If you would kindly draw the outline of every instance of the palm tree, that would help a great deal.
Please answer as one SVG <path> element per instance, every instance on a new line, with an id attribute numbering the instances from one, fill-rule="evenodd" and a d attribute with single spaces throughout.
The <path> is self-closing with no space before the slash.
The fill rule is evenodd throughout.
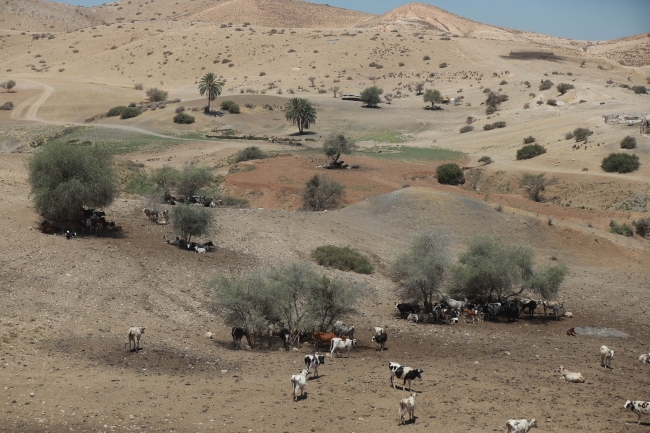
<path id="1" fill-rule="evenodd" d="M 300 134 L 304 134 L 304 129 L 308 129 L 311 124 L 316 122 L 316 109 L 314 108 L 309 100 L 302 98 L 291 98 L 284 108 L 285 119 L 292 121 L 293 124 L 298 126 Z"/>
<path id="2" fill-rule="evenodd" d="M 210 112 L 210 102 L 214 100 L 221 94 L 222 90 L 223 82 L 219 81 L 214 73 L 208 73 L 200 80 L 198 88 L 201 96 L 205 95 L 207 92 L 208 100 L 207 111 Z"/>

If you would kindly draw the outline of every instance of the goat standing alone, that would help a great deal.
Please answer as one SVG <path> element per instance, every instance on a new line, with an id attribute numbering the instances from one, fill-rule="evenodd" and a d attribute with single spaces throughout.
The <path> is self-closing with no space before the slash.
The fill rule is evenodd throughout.
<path id="1" fill-rule="evenodd" d="M 406 414 L 409 413 L 409 420 L 414 420 L 415 399 L 417 395 L 414 391 L 410 397 L 404 398 L 400 400 L 399 415 L 400 421 L 400 425 L 405 423 Z"/>
<path id="2" fill-rule="evenodd" d="M 610 368 L 611 370 L 611 366 L 610 363 L 614 356 L 614 350 L 609 349 L 607 346 L 603 345 L 600 349 L 601 361 L 601 367 Z"/>
<path id="3" fill-rule="evenodd" d="M 133 349 L 136 353 L 139 349 L 139 343 L 141 335 L 145 332 L 145 327 L 131 327 L 128 332 L 128 343 L 124 343 L 129 345 L 129 349 L 131 352 L 131 342 L 133 342 Z"/>
<path id="4" fill-rule="evenodd" d="M 305 368 L 300 374 L 296 375 L 292 375 L 291 380 L 293 396 L 294 401 L 297 401 L 298 397 L 298 390 L 300 390 L 300 396 L 304 395 L 303 394 L 306 383 L 306 379 L 308 372 Z"/>
<path id="5" fill-rule="evenodd" d="M 534 418 L 530 422 L 525 419 L 511 419 L 506 422 L 506 433 L 528 433 L 532 427 L 537 427 L 537 422 Z"/>

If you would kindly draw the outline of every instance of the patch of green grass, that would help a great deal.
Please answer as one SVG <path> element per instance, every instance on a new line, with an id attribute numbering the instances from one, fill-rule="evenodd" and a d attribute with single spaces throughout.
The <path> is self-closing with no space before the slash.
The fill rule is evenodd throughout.
<path id="1" fill-rule="evenodd" d="M 115 129 L 96 127 L 85 127 L 76 130 L 66 136 L 49 140 L 47 143 L 64 142 L 74 141 L 82 143 L 89 142 L 94 145 L 107 147 L 112 154 L 126 154 L 138 151 L 160 152 L 180 144 L 185 143 L 183 141 L 158 137 L 149 135 Z"/>
<path id="2" fill-rule="evenodd" d="M 385 146 L 387 147 L 363 149 L 359 153 L 364 155 L 384 159 L 393 160 L 416 161 L 456 161 L 465 158 L 467 155 L 463 152 L 435 147 L 427 147 L 393 146 Z M 381 149 L 381 153 L 377 152 Z"/>
<path id="3" fill-rule="evenodd" d="M 374 267 L 369 259 L 356 250 L 349 247 L 339 247 L 331 245 L 326 245 L 319 247 L 312 251 L 312 256 L 319 265 L 330 268 L 335 268 L 344 271 L 353 271 L 357 273 L 368 274 L 373 273 Z"/>
<path id="4" fill-rule="evenodd" d="M 140 195 L 147 195 L 153 191 L 153 187 L 151 183 L 150 183 L 146 174 L 141 172 L 132 179 L 125 187 L 126 191 Z"/>
<path id="5" fill-rule="evenodd" d="M 380 143 L 404 143 L 408 141 L 408 137 L 402 133 L 397 131 L 377 131 L 368 134 L 355 137 L 355 140 L 360 141 L 372 141 Z"/>

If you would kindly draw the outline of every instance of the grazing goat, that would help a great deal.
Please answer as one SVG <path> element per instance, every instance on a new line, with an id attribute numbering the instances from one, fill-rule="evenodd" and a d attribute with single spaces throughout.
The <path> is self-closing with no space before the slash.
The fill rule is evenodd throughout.
<path id="1" fill-rule="evenodd" d="M 613 359 L 614 355 L 614 350 L 609 349 L 607 346 L 603 345 L 600 349 L 601 361 L 601 367 L 610 368 L 611 368 L 611 360 Z"/>
<path id="2" fill-rule="evenodd" d="M 480 321 L 480 317 L 478 312 L 479 311 L 465 308 L 463 310 L 463 314 L 465 322 L 468 323 L 467 319 L 471 317 L 472 324 L 474 324 L 478 321 Z"/>
<path id="3" fill-rule="evenodd" d="M 409 415 L 409 420 L 414 420 L 415 399 L 417 395 L 416 393 L 411 393 L 410 397 L 404 398 L 400 400 L 399 415 L 400 425 L 405 424 L 405 419 L 407 412 Z"/>
<path id="4" fill-rule="evenodd" d="M 332 338 L 330 344 L 330 357 L 332 358 L 335 350 L 338 358 L 340 355 L 338 350 L 343 350 L 347 349 L 349 359 L 351 357 L 350 352 L 351 347 L 355 346 L 358 340 L 354 339 L 343 339 L 338 337 L 336 338 Z"/>
<path id="5" fill-rule="evenodd" d="M 231 333 L 233 340 L 234 347 L 238 349 L 241 349 L 241 343 L 242 337 L 246 337 L 249 346 L 251 345 L 250 336 L 248 330 L 238 327 L 233 327 L 231 331 Z"/>
<path id="6" fill-rule="evenodd" d="M 354 339 L 355 326 L 346 326 L 344 323 L 340 322 L 336 322 L 334 326 L 334 333 L 341 337 L 347 337 L 351 339 Z"/>
<path id="7" fill-rule="evenodd" d="M 304 362 L 307 369 L 308 375 L 310 370 L 314 366 L 314 377 L 318 377 L 318 366 L 325 364 L 325 356 L 316 354 L 317 355 L 305 355 Z"/>
<path id="8" fill-rule="evenodd" d="M 533 418 L 530 422 L 525 419 L 511 419 L 506 422 L 506 433 L 528 433 L 532 427 L 537 427 L 537 421 Z"/>
<path id="9" fill-rule="evenodd" d="M 380 345 L 379 351 L 383 351 L 385 348 L 385 344 L 387 340 L 387 333 L 383 332 L 379 335 L 376 335 L 372 337 L 372 341 Z"/>
<path id="10" fill-rule="evenodd" d="M 414 313 L 410 313 L 407 318 L 407 320 L 411 322 L 418 323 L 419 318 L 418 314 Z"/>
<path id="11" fill-rule="evenodd" d="M 131 342 L 133 342 L 133 351 L 137 352 L 139 349 L 139 344 L 141 336 L 145 332 L 145 327 L 131 327 L 128 332 L 128 339 L 129 349 L 131 352 Z"/>
<path id="12" fill-rule="evenodd" d="M 399 379 L 403 379 L 403 391 L 408 380 L 408 390 L 411 391 L 411 381 L 417 378 L 422 379 L 421 374 L 424 371 L 420 369 L 413 369 L 409 367 L 404 367 L 397 363 L 393 362 L 389 362 L 390 378 L 391 385 L 395 390 L 395 385 L 394 380 L 396 376 Z"/>
<path id="13" fill-rule="evenodd" d="M 650 402 L 646 401 L 633 401 L 627 400 L 624 406 L 623 410 L 627 409 L 638 414 L 638 424 L 640 424 L 641 416 L 644 415 L 650 415 Z"/>
<path id="14" fill-rule="evenodd" d="M 560 303 L 556 301 L 543 301 L 542 306 L 543 304 L 544 315 L 547 315 L 547 310 L 553 310 L 554 307 L 558 305 L 560 305 Z"/>
<path id="15" fill-rule="evenodd" d="M 639 361 L 640 361 L 645 364 L 649 363 L 650 358 L 650 354 L 643 354 L 638 357 Z"/>
<path id="16" fill-rule="evenodd" d="M 560 311 L 563 310 L 565 314 L 566 312 L 566 310 L 564 304 L 558 304 L 560 305 L 555 305 L 553 308 L 553 314 L 555 318 L 556 321 L 559 321 L 562 314 L 560 314 Z"/>
<path id="17" fill-rule="evenodd" d="M 521 304 L 521 310 L 523 314 L 529 314 L 530 318 L 533 318 L 534 312 L 534 311 L 537 307 L 538 303 L 534 300 L 528 300 L 530 301 Z M 528 313 L 526 313 L 525 309 L 528 309 Z"/>
<path id="18" fill-rule="evenodd" d="M 567 335 L 570 336 L 575 336 L 577 335 L 575 329 L 576 328 L 569 328 L 571 329 L 567 330 Z"/>
<path id="19" fill-rule="evenodd" d="M 374 335 L 378 336 L 384 333 L 384 328 L 380 327 L 373 327 L 375 328 L 371 328 L 371 330 L 374 330 Z"/>
<path id="20" fill-rule="evenodd" d="M 298 396 L 298 392 L 300 389 L 300 396 L 304 395 L 303 394 L 306 383 L 306 379 L 308 372 L 305 368 L 300 374 L 296 375 L 292 375 L 291 380 L 293 396 L 293 400 L 297 402 Z"/>
<path id="21" fill-rule="evenodd" d="M 586 381 L 585 380 L 581 373 L 571 372 L 567 370 L 562 366 L 560 366 L 556 371 L 556 372 L 560 372 L 562 379 L 563 380 L 574 383 L 583 383 Z"/>

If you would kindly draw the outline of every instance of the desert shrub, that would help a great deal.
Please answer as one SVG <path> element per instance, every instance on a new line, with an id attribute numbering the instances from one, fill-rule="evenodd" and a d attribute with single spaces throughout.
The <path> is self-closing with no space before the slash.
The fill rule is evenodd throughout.
<path id="1" fill-rule="evenodd" d="M 491 157 L 487 156 L 483 156 L 477 161 L 480 163 L 485 163 L 486 165 L 492 163 L 493 161 Z"/>
<path id="2" fill-rule="evenodd" d="M 637 234 L 642 237 L 646 237 L 650 228 L 650 223 L 647 218 L 642 218 L 632 223 L 635 227 L 636 231 Z"/>
<path id="3" fill-rule="evenodd" d="M 539 202 L 543 200 L 542 192 L 544 192 L 546 187 L 557 183 L 557 178 L 547 179 L 544 173 L 536 175 L 534 174 L 524 173 L 520 180 L 520 187 L 525 189 L 530 199 L 536 202 Z"/>
<path id="4" fill-rule="evenodd" d="M 107 117 L 112 117 L 121 116 L 122 112 L 128 108 L 129 107 L 123 106 L 118 106 L 110 109 L 107 113 Z"/>
<path id="5" fill-rule="evenodd" d="M 221 109 L 225 111 L 227 111 L 232 114 L 238 114 L 240 113 L 240 109 L 239 105 L 232 101 L 223 101 L 221 104 Z"/>
<path id="6" fill-rule="evenodd" d="M 557 106 L 557 101 L 554 99 L 548 99 L 547 101 L 547 105 L 553 106 Z"/>
<path id="7" fill-rule="evenodd" d="M 576 128 L 573 132 L 574 137 L 577 143 L 578 142 L 585 141 L 585 140 L 594 133 L 590 130 L 586 128 Z"/>
<path id="8" fill-rule="evenodd" d="M 443 62 L 439 64 L 439 68 L 445 68 L 449 65 L 445 62 Z"/>
<path id="9" fill-rule="evenodd" d="M 267 157 L 266 153 L 262 151 L 259 147 L 252 146 L 246 148 L 239 151 L 235 154 L 234 159 L 235 163 L 246 161 L 266 158 Z"/>
<path id="10" fill-rule="evenodd" d="M 213 177 L 210 168 L 206 167 L 186 166 L 178 175 L 175 182 L 177 194 L 184 198 L 187 198 L 195 195 L 202 188 L 207 186 L 213 181 Z"/>
<path id="11" fill-rule="evenodd" d="M 171 188 L 175 186 L 180 174 L 179 170 L 175 168 L 165 165 L 155 170 L 151 174 L 149 178 L 150 183 L 156 186 L 159 190 L 165 194 L 169 194 Z"/>
<path id="12" fill-rule="evenodd" d="M 183 112 L 176 114 L 173 119 L 173 122 L 179 124 L 192 124 L 195 122 L 195 118 L 192 116 L 184 112 Z"/>
<path id="13" fill-rule="evenodd" d="M 542 80 L 540 86 L 539 85 L 539 90 L 542 91 L 550 89 L 554 86 L 553 82 L 549 80 Z"/>
<path id="14" fill-rule="evenodd" d="M 545 103 L 541 100 L 537 100 L 536 103 L 538 105 L 542 105 Z"/>
<path id="15" fill-rule="evenodd" d="M 9 101 L 6 102 L 0 106 L 0 111 L 9 111 L 13 109 L 14 107 L 14 106 L 13 102 Z"/>
<path id="16" fill-rule="evenodd" d="M 570 140 L 574 138 L 574 133 L 570 131 L 566 133 L 565 134 L 565 138 L 566 140 Z"/>
<path id="17" fill-rule="evenodd" d="M 636 148 L 637 143 L 635 138 L 631 136 L 626 136 L 620 143 L 620 147 L 624 149 L 632 149 Z"/>
<path id="18" fill-rule="evenodd" d="M 506 101 L 509 99 L 508 95 L 504 94 L 498 94 L 491 92 L 490 92 L 485 102 L 486 107 L 491 107 L 497 110 L 501 103 Z"/>
<path id="19" fill-rule="evenodd" d="M 460 132 L 461 134 L 464 133 L 469 132 L 474 130 L 474 126 L 470 125 L 467 125 L 460 128 Z"/>
<path id="20" fill-rule="evenodd" d="M 459 165 L 453 163 L 449 163 L 438 166 L 436 170 L 437 179 L 440 184 L 458 185 L 460 183 L 464 180 L 464 175 L 463 171 Z"/>
<path id="21" fill-rule="evenodd" d="M 170 216 L 172 227 L 175 233 L 182 237 L 188 244 L 192 237 L 197 237 L 206 234 L 212 224 L 213 214 L 207 208 L 184 205 L 177 205 L 172 208 Z"/>
<path id="22" fill-rule="evenodd" d="M 506 80 L 502 80 L 500 83 L 500 85 L 506 85 L 508 84 Z"/>
<path id="23" fill-rule="evenodd" d="M 561 83 L 556 86 L 557 91 L 562 95 L 563 95 L 568 91 L 575 88 L 575 86 L 571 84 L 567 83 Z"/>
<path id="24" fill-rule="evenodd" d="M 265 76 L 266 74 L 267 73 L 263 71 L 259 73 L 259 76 Z"/>
<path id="25" fill-rule="evenodd" d="M 496 111 L 497 110 L 493 107 L 487 107 L 485 113 L 486 111 L 486 115 L 491 115 L 495 113 Z"/>
<path id="26" fill-rule="evenodd" d="M 35 210 L 45 218 L 59 221 L 66 220 L 76 220 L 79 211 L 85 208 L 102 208 L 110 205 L 118 193 L 117 177 L 113 169 L 113 159 L 106 147 L 90 146 L 75 144 L 54 142 L 45 146 L 31 157 L 28 164 L 30 190 Z"/>
<path id="27" fill-rule="evenodd" d="M 425 55 L 423 58 L 424 61 L 426 61 L 430 60 L 430 56 L 429 55 Z"/>
<path id="28" fill-rule="evenodd" d="M 307 210 L 316 211 L 331 209 L 339 206 L 345 195 L 345 190 L 342 184 L 325 176 L 315 175 L 307 181 L 302 196 L 303 209 Z"/>
<path id="29" fill-rule="evenodd" d="M 647 91 L 645 86 L 634 86 L 630 89 L 633 90 L 635 94 L 647 94 Z"/>
<path id="30" fill-rule="evenodd" d="M 180 106 L 175 109 L 176 114 L 179 114 L 185 111 L 185 108 L 182 106 Z"/>
<path id="31" fill-rule="evenodd" d="M 526 109 L 530 108 L 530 104 L 529 103 L 525 103 L 523 107 L 525 109 Z"/>
<path id="32" fill-rule="evenodd" d="M 144 89 L 144 87 L 142 83 L 136 83 L 134 86 L 134 90 L 138 90 L 140 91 Z"/>
<path id="33" fill-rule="evenodd" d="M 213 196 L 215 202 L 217 206 L 232 207 L 241 209 L 250 207 L 250 203 L 248 199 L 237 197 L 232 196 L 219 193 Z"/>
<path id="34" fill-rule="evenodd" d="M 312 251 L 311 256 L 319 265 L 344 271 L 352 271 L 363 274 L 369 274 L 373 272 L 374 268 L 369 259 L 356 250 L 349 247 L 339 247 L 332 245 L 326 245 L 318 247 Z"/>
<path id="35" fill-rule="evenodd" d="M 624 223 L 624 224 L 620 225 L 616 223 L 613 219 L 610 223 L 610 227 L 609 232 L 615 234 L 630 237 L 634 236 L 633 235 L 633 231 L 631 227 Z"/>
<path id="36" fill-rule="evenodd" d="M 167 100 L 168 94 L 168 92 L 155 88 L 149 88 L 151 89 L 147 89 L 145 93 L 150 102 L 161 102 Z"/>
<path id="37" fill-rule="evenodd" d="M 537 140 L 534 137 L 530 136 L 527 137 L 523 139 L 523 141 L 524 144 L 530 144 L 535 142 Z"/>
<path id="38" fill-rule="evenodd" d="M 365 89 L 361 92 L 360 96 L 360 100 L 366 104 L 366 107 L 376 107 L 381 101 L 380 95 L 383 93 L 383 89 L 373 86 Z"/>
<path id="39" fill-rule="evenodd" d="M 516 159 L 518 160 L 529 159 L 540 155 L 546 153 L 546 149 L 542 146 L 538 144 L 528 144 L 517 150 Z"/>
<path id="40" fill-rule="evenodd" d="M 493 124 L 485 124 L 483 128 L 483 130 L 490 130 L 494 129 L 494 128 Z"/>
<path id="41" fill-rule="evenodd" d="M 485 130 L 489 130 L 506 127 L 506 122 L 504 121 L 497 121 L 499 122 L 495 122 L 492 124 L 488 124 L 484 125 L 483 129 Z"/>
<path id="42" fill-rule="evenodd" d="M 640 165 L 638 156 L 624 153 L 613 153 L 603 159 L 601 167 L 604 171 L 609 172 L 627 173 L 632 172 L 638 169 Z"/>
<path id="43" fill-rule="evenodd" d="M 143 112 L 137 108 L 131 107 L 126 107 L 120 114 L 120 118 L 122 119 L 126 119 L 133 118 L 138 116 Z"/>

